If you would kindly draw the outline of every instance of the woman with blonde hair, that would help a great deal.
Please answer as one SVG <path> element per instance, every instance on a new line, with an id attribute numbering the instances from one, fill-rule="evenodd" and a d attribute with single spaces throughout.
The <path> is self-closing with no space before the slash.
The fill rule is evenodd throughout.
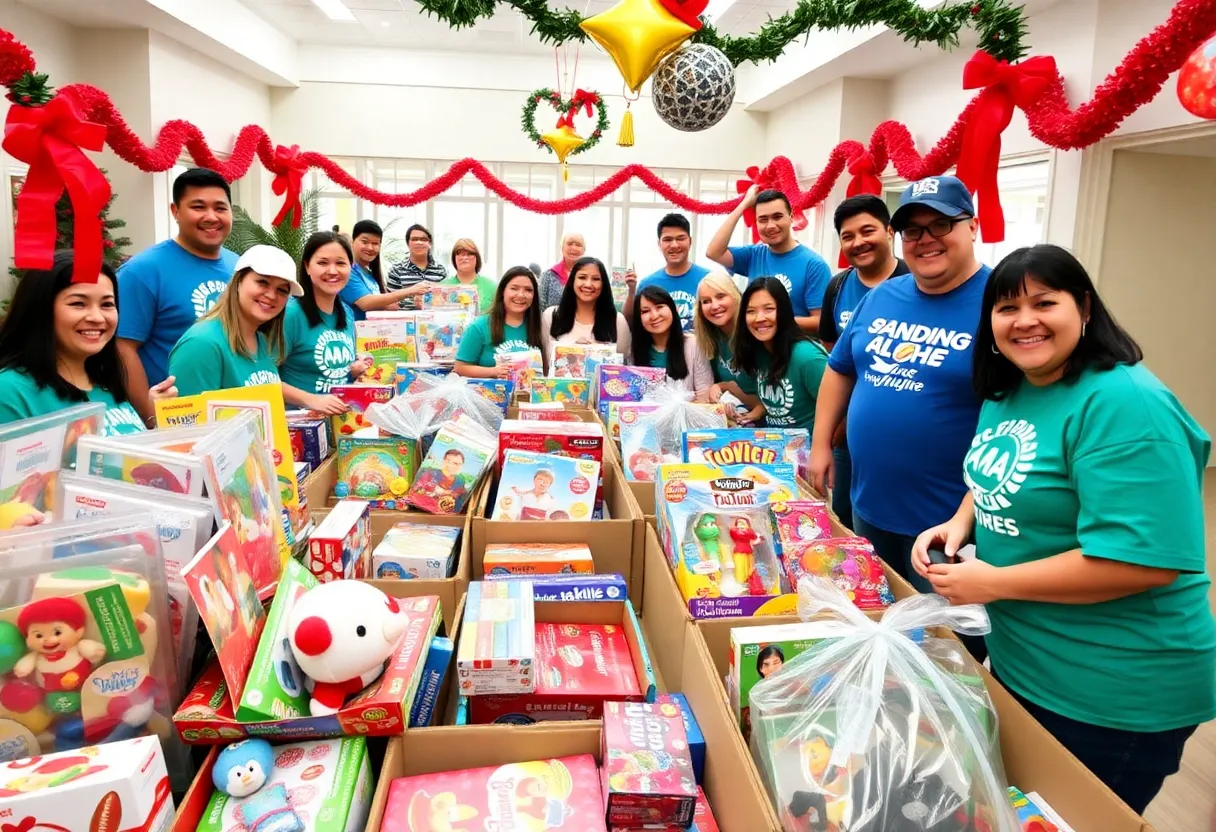
<path id="1" fill-rule="evenodd" d="M 497 283 L 479 274 L 483 263 L 478 247 L 472 239 L 460 238 L 452 246 L 451 257 L 454 273 L 440 283 L 441 286 L 461 285 L 474 287 L 478 293 L 479 315 L 488 313 L 493 304 Z"/>
<path id="2" fill-rule="evenodd" d="M 574 265 L 585 253 L 585 241 L 580 233 L 566 233 L 562 240 L 562 259 L 555 265 L 544 271 L 539 280 L 540 304 L 542 310 L 558 305 Z"/>
<path id="3" fill-rule="evenodd" d="M 733 341 L 740 308 L 741 294 L 734 280 L 723 272 L 712 272 L 700 281 L 697 288 L 697 299 L 693 317 L 694 333 L 699 350 L 710 362 L 714 383 L 709 392 L 709 401 L 717 403 L 724 393 L 730 393 L 751 409 L 735 421 L 742 423 L 758 423 L 764 415 L 764 408 L 757 394 L 756 379 L 736 372 L 733 366 Z"/>
<path id="4" fill-rule="evenodd" d="M 288 295 L 299 298 L 304 294 L 291 255 L 273 246 L 257 245 L 245 252 L 237 262 L 234 276 L 210 312 L 189 328 L 174 347 L 169 356 L 170 375 L 175 376 L 179 394 L 186 397 L 214 390 L 281 382 L 277 366 L 285 357 L 284 319 Z"/>

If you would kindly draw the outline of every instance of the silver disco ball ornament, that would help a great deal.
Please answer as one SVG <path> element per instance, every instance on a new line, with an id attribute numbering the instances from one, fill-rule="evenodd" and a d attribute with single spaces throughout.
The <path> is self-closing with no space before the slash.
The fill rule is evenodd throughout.
<path id="1" fill-rule="evenodd" d="M 679 50 L 660 65 L 653 75 L 652 98 L 656 112 L 665 123 L 680 131 L 689 132 L 703 131 L 717 124 L 729 112 L 736 90 L 734 67 L 720 50 L 704 44 L 690 44 Z"/>

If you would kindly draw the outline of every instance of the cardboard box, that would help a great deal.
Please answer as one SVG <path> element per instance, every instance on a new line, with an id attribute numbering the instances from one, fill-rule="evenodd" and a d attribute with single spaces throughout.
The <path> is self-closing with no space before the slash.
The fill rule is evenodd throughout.
<path id="1" fill-rule="evenodd" d="M 603 471 L 606 519 L 596 520 L 549 522 L 517 522 L 486 519 L 496 493 L 498 474 L 497 470 L 478 496 L 471 520 L 472 534 L 472 580 L 480 580 L 483 574 L 483 559 L 487 543 L 585 543 L 590 547 L 596 571 L 604 573 L 619 573 L 628 580 L 630 597 L 637 608 L 642 602 L 643 572 L 641 537 L 644 524 L 639 507 L 626 486 L 624 477 L 616 460 L 610 461 L 606 454 Z"/>
<path id="2" fill-rule="evenodd" d="M 342 500 L 322 521 L 316 524 L 308 540 L 308 556 L 304 564 L 322 583 L 340 579 L 371 578 L 370 507 L 368 502 L 355 499 Z"/>
<path id="3" fill-rule="evenodd" d="M 313 739 L 358 734 L 369 736 L 396 735 L 408 726 L 409 707 L 422 673 L 425 652 L 441 621 L 440 599 L 434 596 L 396 595 L 413 599 L 410 624 L 397 645 L 395 655 L 375 686 L 360 698 L 351 701 L 335 714 L 241 723 L 236 720 L 232 702 L 218 661 L 209 664 L 173 716 L 174 729 L 186 744 L 219 744 L 251 736 L 292 739 Z M 396 582 L 409 585 L 421 582 Z"/>

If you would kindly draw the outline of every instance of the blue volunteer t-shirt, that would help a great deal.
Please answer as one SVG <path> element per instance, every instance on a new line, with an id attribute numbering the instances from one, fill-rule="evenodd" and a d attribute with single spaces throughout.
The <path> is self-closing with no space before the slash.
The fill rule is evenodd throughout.
<path id="1" fill-rule="evenodd" d="M 131 258 L 118 270 L 118 293 L 122 307 L 116 336 L 141 343 L 138 352 L 150 385 L 158 384 L 168 376 L 168 354 L 187 329 L 214 306 L 234 273 L 238 257 L 234 252 L 222 248 L 218 260 L 205 259 L 190 253 L 174 240 L 167 240 L 149 248 Z"/>
<path id="2" fill-rule="evenodd" d="M 754 245 L 729 247 L 733 260 L 732 272 L 751 278 L 772 276 L 781 281 L 790 296 L 795 316 L 806 317 L 812 311 L 821 308 L 824 291 L 832 276 L 832 272 L 825 260 L 806 246 L 799 244 L 787 253 L 775 254 L 763 243 Z"/>
<path id="3" fill-rule="evenodd" d="M 697 287 L 702 278 L 710 273 L 707 268 L 694 263 L 680 276 L 671 276 L 665 269 L 661 269 L 642 279 L 638 285 L 638 291 L 648 285 L 654 285 L 665 290 L 673 299 L 677 307 L 684 332 L 692 332 L 694 313 L 697 302 Z"/>
<path id="4" fill-rule="evenodd" d="M 980 318 L 983 294 L 991 269 L 985 265 L 970 279 L 944 296 L 922 293 L 911 274 L 889 279 L 865 295 L 830 355 L 829 366 L 836 372 L 857 379 L 848 408 L 847 437 L 852 463 L 851 497 L 855 513 L 879 529 L 911 536 L 952 517 L 966 492 L 962 474 L 963 462 L 975 430 L 981 403 L 972 388 L 972 343 Z"/>
<path id="5" fill-rule="evenodd" d="M 856 269 L 852 267 L 845 278 L 835 299 L 834 306 L 832 313 L 836 320 L 837 331 L 842 333 L 845 329 L 852 314 L 865 296 L 870 292 L 872 287 L 867 286 L 861 281 Z M 909 273 L 906 263 L 902 259 L 898 259 L 896 268 L 890 277 L 895 277 Z"/>
<path id="6" fill-rule="evenodd" d="M 339 295 L 340 300 L 344 302 L 354 310 L 355 320 L 362 320 L 366 319 L 366 313 L 355 305 L 357 300 L 365 296 L 379 294 L 381 290 L 374 277 L 368 270 L 356 263 L 352 263 L 348 282 Z"/>

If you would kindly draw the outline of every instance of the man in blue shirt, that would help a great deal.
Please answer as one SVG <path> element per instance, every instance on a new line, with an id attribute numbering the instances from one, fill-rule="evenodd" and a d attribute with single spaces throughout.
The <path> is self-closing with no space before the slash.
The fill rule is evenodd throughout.
<path id="1" fill-rule="evenodd" d="M 792 233 L 792 209 L 788 198 L 778 190 L 761 190 L 754 184 L 716 233 L 707 249 L 707 256 L 736 274 L 751 278 L 772 276 L 780 280 L 789 293 L 796 319 L 801 329 L 810 335 L 817 335 L 823 295 L 832 273 L 826 261 L 813 251 L 795 240 Z M 758 244 L 743 246 L 728 246 L 738 222 L 748 208 L 755 206 L 755 221 L 761 240 Z"/>
<path id="2" fill-rule="evenodd" d="M 155 414 L 148 390 L 168 377 L 168 355 L 185 330 L 212 308 L 232 277 L 238 257 L 234 252 L 222 249 L 232 227 L 231 192 L 228 184 L 217 172 L 194 167 L 178 176 L 173 185 L 171 212 L 179 227 L 176 238 L 159 243 L 129 259 L 118 271 L 118 294 L 121 300 L 121 313 L 117 330 L 118 347 L 127 378 L 127 389 L 132 404 L 143 419 L 148 420 Z"/>
<path id="3" fill-rule="evenodd" d="M 883 200 L 871 194 L 862 194 L 844 200 L 834 212 L 834 225 L 840 240 L 842 253 L 851 265 L 833 277 L 824 294 L 819 336 L 829 351 L 845 329 L 852 312 L 870 290 L 890 277 L 909 273 L 906 264 L 893 254 L 889 211 Z M 833 449 L 837 486 L 832 489 L 832 509 L 846 527 L 853 528 L 853 518 L 848 484 L 851 478 L 851 462 L 845 437 L 845 424 L 838 427 L 833 440 Z"/>
<path id="4" fill-rule="evenodd" d="M 872 541 L 878 554 L 894 569 L 924 592 L 933 589 L 910 568 L 911 547 L 920 531 L 951 519 L 966 492 L 961 468 L 977 422 L 980 402 L 971 385 L 972 345 L 982 312 L 982 296 L 991 270 L 976 260 L 974 246 L 978 226 L 971 196 L 958 178 L 942 176 L 915 182 L 906 189 L 890 224 L 898 234 L 910 274 L 889 279 L 864 296 L 834 347 L 819 391 L 810 470 L 813 485 L 821 491 L 834 483 L 831 438 L 847 412 L 847 442 L 852 461 L 850 489 L 856 532 Z"/>
<path id="5" fill-rule="evenodd" d="M 692 243 L 690 222 L 683 214 L 671 213 L 661 219 L 658 226 L 659 248 L 666 261 L 665 267 L 647 276 L 636 285 L 638 290 L 648 285 L 655 285 L 664 289 L 673 299 L 677 307 L 684 332 L 691 332 L 693 328 L 694 313 L 697 303 L 697 287 L 701 279 L 709 274 L 709 270 L 692 262 L 690 258 Z M 628 320 L 631 316 L 635 293 L 632 284 L 622 310 Z"/>

